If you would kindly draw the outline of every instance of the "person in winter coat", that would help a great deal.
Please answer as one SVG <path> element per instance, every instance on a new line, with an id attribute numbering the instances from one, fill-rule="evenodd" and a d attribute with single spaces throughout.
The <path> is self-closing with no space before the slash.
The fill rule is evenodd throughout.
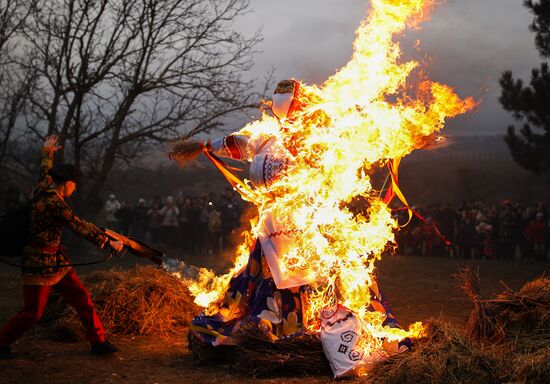
<path id="1" fill-rule="evenodd" d="M 31 214 L 29 238 L 22 255 L 22 279 L 24 307 L 0 331 L 0 357 L 5 358 L 11 357 L 10 345 L 20 338 L 29 328 L 41 318 L 49 296 L 52 291 L 58 292 L 68 304 L 74 307 L 87 331 L 87 337 L 91 344 L 91 352 L 97 354 L 107 354 L 116 352 L 117 348 L 105 339 L 103 328 L 90 297 L 89 293 L 79 279 L 60 243 L 62 230 L 64 226 L 101 248 L 110 248 L 119 252 L 123 247 L 122 243 L 110 240 L 105 234 L 93 224 L 77 217 L 65 201 L 75 190 L 78 177 L 75 167 L 69 164 L 62 164 L 52 167 L 54 154 L 59 148 L 56 136 L 50 136 L 45 140 L 42 150 L 40 173 L 40 180 L 34 192 L 31 204 Z"/>
<path id="2" fill-rule="evenodd" d="M 542 212 L 538 212 L 536 216 L 535 220 L 531 221 L 524 231 L 524 236 L 528 243 L 535 258 L 540 261 L 546 261 L 546 252 L 547 254 L 546 245 L 547 227 L 546 222 L 544 219 L 544 215 Z"/>
<path id="3" fill-rule="evenodd" d="M 147 212 L 148 223 L 148 227 L 150 232 L 152 242 L 157 243 L 161 241 L 162 227 L 163 218 L 161 213 L 163 206 L 162 201 L 160 196 L 155 196 L 150 207 Z"/>
<path id="4" fill-rule="evenodd" d="M 140 198 L 137 205 L 134 208 L 132 218 L 133 216 L 132 229 L 132 235 L 138 239 L 145 239 L 147 231 L 147 226 L 148 220 L 147 213 L 148 209 L 146 206 L 146 202 L 144 198 Z"/>
<path id="5" fill-rule="evenodd" d="M 117 227 L 118 221 L 116 216 L 116 212 L 121 208 L 121 205 L 114 194 L 110 194 L 108 199 L 105 203 L 104 207 L 105 215 L 106 213 L 105 219 L 107 227 L 114 230 L 119 230 L 118 225 Z"/>
<path id="6" fill-rule="evenodd" d="M 178 221 L 179 211 L 172 196 L 168 196 L 166 201 L 166 205 L 161 209 L 160 214 L 162 218 L 162 231 L 164 238 L 164 243 L 168 245 L 173 248 L 177 248 L 178 238 Z"/>

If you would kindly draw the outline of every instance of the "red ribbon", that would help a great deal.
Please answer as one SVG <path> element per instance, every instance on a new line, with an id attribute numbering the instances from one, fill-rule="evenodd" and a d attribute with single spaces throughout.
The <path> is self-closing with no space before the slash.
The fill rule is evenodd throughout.
<path id="1" fill-rule="evenodd" d="M 407 210 L 409 217 L 405 224 L 399 226 L 404 227 L 409 224 L 413 216 L 415 216 L 423 222 L 427 224 L 427 220 L 415 210 L 411 208 L 404 196 L 399 186 L 398 177 L 398 169 L 401 158 L 390 160 L 387 165 L 392 181 L 390 186 L 387 191 L 383 200 L 388 206 L 395 197 L 397 197 L 405 207 L 394 209 L 392 209 L 392 212 L 397 211 Z M 439 236 L 446 246 L 451 246 L 454 244 L 442 234 L 436 224 L 432 222 L 431 224 L 433 227 L 437 235 Z"/>

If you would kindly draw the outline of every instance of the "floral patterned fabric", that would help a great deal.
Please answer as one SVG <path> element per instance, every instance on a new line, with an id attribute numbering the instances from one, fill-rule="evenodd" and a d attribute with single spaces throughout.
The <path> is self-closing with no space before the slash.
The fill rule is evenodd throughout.
<path id="1" fill-rule="evenodd" d="M 244 324 L 254 323 L 262 330 L 267 337 L 273 340 L 298 333 L 303 330 L 302 306 L 307 297 L 307 287 L 303 286 L 292 289 L 277 289 L 273 280 L 259 242 L 257 241 L 253 250 L 250 255 L 246 268 L 231 280 L 227 292 L 218 309 L 217 313 L 209 316 L 203 313 L 198 316 L 193 320 L 191 329 L 200 340 L 217 345 L 231 343 L 230 335 Z"/>
<path id="2" fill-rule="evenodd" d="M 29 240 L 23 251 L 22 260 L 22 275 L 23 283 L 27 285 L 54 285 L 70 270 L 65 266 L 70 263 L 60 248 L 62 228 L 66 227 L 95 244 L 102 247 L 108 240 L 107 236 L 93 224 L 86 221 L 75 215 L 70 207 L 57 193 L 51 186 L 52 180 L 48 173 L 52 166 L 53 160 L 53 152 L 43 151 L 40 172 L 40 182 L 35 190 L 31 208 L 31 218 Z"/>
<path id="3" fill-rule="evenodd" d="M 303 316 L 302 308 L 307 305 L 308 292 L 309 288 L 305 286 L 287 289 L 277 289 L 258 240 L 249 257 L 248 263 L 245 269 L 234 277 L 230 282 L 224 298 L 219 304 L 217 311 L 209 316 L 204 312 L 192 320 L 191 330 L 196 337 L 203 342 L 215 345 L 229 344 L 233 342 L 231 335 L 244 325 L 255 324 L 272 341 L 297 334 L 303 331 Z M 400 327 L 396 319 L 375 282 L 371 288 L 371 310 L 380 312 L 386 315 L 385 325 L 392 327 Z M 399 343 L 408 347 L 410 343 L 408 339 Z"/>

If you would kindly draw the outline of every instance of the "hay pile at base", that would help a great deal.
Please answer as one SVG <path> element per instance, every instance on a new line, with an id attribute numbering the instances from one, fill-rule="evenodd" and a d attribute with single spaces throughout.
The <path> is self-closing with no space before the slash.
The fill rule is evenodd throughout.
<path id="1" fill-rule="evenodd" d="M 473 302 L 474 308 L 465 327 L 457 327 L 441 321 L 433 320 L 428 322 L 428 331 L 426 337 L 416 341 L 413 351 L 396 356 L 376 365 L 369 376 L 362 379 L 362 383 L 372 383 L 383 384 L 411 382 L 466 383 L 548 383 L 550 378 L 550 279 L 539 279 L 528 283 L 517 292 L 507 291 L 489 300 L 483 300 L 479 294 L 479 277 L 470 270 L 464 270 L 459 276 L 462 281 L 462 286 Z"/>
<path id="2" fill-rule="evenodd" d="M 468 293 L 474 302 L 475 308 L 471 315 L 466 328 L 472 338 L 488 340 L 498 343 L 516 340 L 515 349 L 531 352 L 548 346 L 550 341 L 550 279 L 539 279 L 526 284 L 517 292 L 507 291 L 498 295 L 494 299 L 484 300 L 480 299 L 478 294 Z"/>
<path id="3" fill-rule="evenodd" d="M 169 336 L 175 332 L 182 333 L 187 330 L 191 320 L 201 310 L 193 302 L 192 298 L 185 285 L 175 277 L 156 267 L 150 266 L 138 266 L 130 270 L 110 270 L 94 272 L 83 279 L 86 286 L 90 292 L 91 296 L 104 327 L 108 332 L 129 335 L 160 335 Z M 68 341 L 84 339 L 84 330 L 74 310 L 66 305 L 60 297 L 48 306 L 44 324 L 47 331 L 54 339 Z"/>
<path id="4" fill-rule="evenodd" d="M 319 336 L 315 334 L 303 334 L 299 336 L 281 339 L 276 342 L 269 341 L 254 323 L 240 325 L 239 329 L 233 336 L 236 345 L 228 345 L 215 347 L 209 344 L 203 343 L 190 333 L 189 338 L 189 349 L 193 355 L 193 361 L 198 364 L 207 365 L 223 364 L 231 366 L 232 371 L 255 377 L 262 377 L 282 374 L 286 376 L 291 375 L 330 375 L 331 371 L 328 361 L 325 357 Z"/>
<path id="5" fill-rule="evenodd" d="M 455 326 L 441 320 L 433 319 L 426 321 L 427 331 L 425 337 L 414 341 L 413 351 L 397 355 L 375 365 L 370 374 L 356 381 L 364 384 L 438 383 L 546 383 L 550 377 L 550 279 L 539 279 L 528 283 L 518 292 L 505 292 L 490 300 L 483 300 L 478 294 L 479 277 L 467 269 L 460 276 L 465 290 L 474 303 L 474 309 L 466 326 Z M 323 354 L 320 339 L 314 335 L 309 335 L 305 338 L 285 339 L 273 343 L 266 340 L 257 329 L 247 329 L 236 336 L 237 346 L 224 348 L 207 346 L 190 337 L 190 349 L 199 363 L 221 363 L 243 373 L 258 377 L 277 374 L 288 375 L 290 371 L 294 373 L 331 375 L 327 361 Z"/>

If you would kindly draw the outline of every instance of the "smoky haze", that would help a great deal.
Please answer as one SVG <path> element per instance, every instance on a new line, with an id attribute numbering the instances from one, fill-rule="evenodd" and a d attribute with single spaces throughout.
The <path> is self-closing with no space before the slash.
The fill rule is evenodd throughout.
<path id="1" fill-rule="evenodd" d="M 400 39 L 405 59 L 421 59 L 424 68 L 431 79 L 453 86 L 461 96 L 473 96 L 482 102 L 476 111 L 450 121 L 444 133 L 451 135 L 485 135 L 504 134 L 507 126 L 514 122 L 511 116 L 503 110 L 498 102 L 500 87 L 498 81 L 503 70 L 511 70 L 520 78 L 528 78 L 531 70 L 541 61 L 534 46 L 534 36 L 528 29 L 533 17 L 519 0 L 451 0 L 441 2 L 417 32 L 409 30 Z M 247 75 L 257 79 L 262 79 L 271 67 L 275 70 L 274 79 L 294 77 L 310 83 L 321 83 L 350 59 L 354 32 L 367 13 L 368 1 L 348 0 L 344 1 L 288 0 L 273 1 L 256 0 L 251 2 L 252 12 L 238 22 L 234 28 L 248 35 L 261 27 L 264 39 L 255 58 L 255 68 Z M 422 42 L 418 50 L 412 49 L 417 38 Z M 245 120 L 231 122 L 230 126 L 242 125 Z"/>

